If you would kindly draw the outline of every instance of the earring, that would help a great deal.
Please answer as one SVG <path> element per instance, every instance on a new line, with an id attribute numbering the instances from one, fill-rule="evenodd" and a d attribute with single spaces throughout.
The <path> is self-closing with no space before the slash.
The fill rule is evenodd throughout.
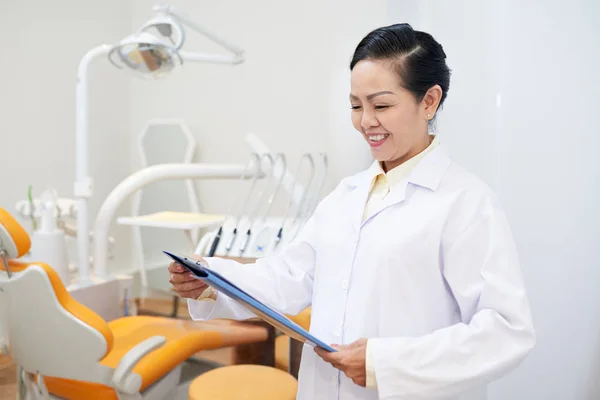
<path id="1" fill-rule="evenodd" d="M 427 116 L 428 118 L 432 115 L 428 113 Z"/>

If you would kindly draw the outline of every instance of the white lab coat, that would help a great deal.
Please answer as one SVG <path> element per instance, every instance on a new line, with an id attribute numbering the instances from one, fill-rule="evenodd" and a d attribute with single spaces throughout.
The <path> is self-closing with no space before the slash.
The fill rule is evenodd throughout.
<path id="1" fill-rule="evenodd" d="M 442 146 L 438 146 L 421 161 L 406 180 L 394 186 L 378 211 L 362 223 L 362 217 L 374 171 L 370 169 L 345 179 L 321 203 L 296 240 L 278 255 L 261 259 L 254 265 L 241 265 L 231 260 L 207 259 L 211 267 L 282 313 L 295 314 L 312 304 L 311 333 L 328 343 L 346 344 L 363 337 L 370 340 L 378 389 L 367 389 L 354 384 L 350 379 L 317 356 L 311 347 L 304 346 L 299 377 L 298 400 L 319 400 L 392 399 L 396 400 L 485 398 L 485 385 L 516 367 L 534 346 L 535 338 L 530 311 L 512 235 L 504 213 L 488 188 L 477 178 L 452 162 Z M 215 302 L 189 300 L 189 311 L 193 319 L 229 318 L 244 319 L 253 315 L 220 293 Z"/>

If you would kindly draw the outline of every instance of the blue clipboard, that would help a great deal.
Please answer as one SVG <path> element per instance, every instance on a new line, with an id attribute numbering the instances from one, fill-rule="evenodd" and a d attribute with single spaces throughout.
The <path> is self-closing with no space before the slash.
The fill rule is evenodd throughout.
<path id="1" fill-rule="evenodd" d="M 299 341 L 310 345 L 314 347 L 318 347 L 330 352 L 336 352 L 337 350 L 318 339 L 303 328 L 282 314 L 277 312 L 244 291 L 216 272 L 205 267 L 196 260 L 191 260 L 185 257 L 176 255 L 166 251 L 162 251 L 169 257 L 190 271 L 200 280 L 239 303 L 247 309 L 285 334 Z"/>

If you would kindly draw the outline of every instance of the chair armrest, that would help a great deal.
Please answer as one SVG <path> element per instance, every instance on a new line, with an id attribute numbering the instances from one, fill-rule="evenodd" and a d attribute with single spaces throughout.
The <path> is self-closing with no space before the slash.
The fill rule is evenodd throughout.
<path id="1" fill-rule="evenodd" d="M 113 374 L 112 381 L 113 387 L 119 392 L 130 395 L 138 393 L 142 383 L 141 378 L 138 374 L 133 374 L 132 371 L 136 364 L 144 357 L 151 352 L 162 346 L 166 343 L 166 338 L 162 336 L 153 336 L 140 343 L 129 350 L 120 361 Z"/>

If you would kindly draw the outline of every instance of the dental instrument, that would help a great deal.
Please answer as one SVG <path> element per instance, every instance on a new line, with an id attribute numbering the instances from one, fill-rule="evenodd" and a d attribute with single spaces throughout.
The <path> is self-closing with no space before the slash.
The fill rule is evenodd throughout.
<path id="1" fill-rule="evenodd" d="M 284 190 L 292 197 L 294 204 L 299 204 L 302 199 L 302 195 L 304 192 L 304 188 L 302 184 L 298 182 L 296 177 L 287 169 L 281 172 L 284 176 L 283 185 Z M 253 132 L 250 132 L 245 135 L 245 141 L 251 150 L 259 154 L 272 153 L 271 148 Z M 277 169 L 274 174 L 280 174 Z"/>
<path id="2" fill-rule="evenodd" d="M 211 247 L 207 255 L 209 257 L 213 257 L 215 254 L 219 244 L 223 230 L 223 226 L 225 224 L 223 224 L 221 225 L 220 225 L 216 234 L 212 242 Z"/>
<path id="3" fill-rule="evenodd" d="M 326 153 L 319 153 L 322 169 L 320 172 L 321 178 L 320 183 L 316 187 L 315 193 L 311 197 L 311 201 L 307 202 L 307 206 L 303 215 L 303 219 L 306 221 L 311 217 L 319 203 L 320 197 L 326 182 L 328 173 L 328 157 Z"/>
<path id="4" fill-rule="evenodd" d="M 255 237 L 256 250 L 259 254 L 264 252 L 268 240 L 270 228 L 267 223 L 267 218 L 269 214 L 274 201 L 279 192 L 280 188 L 282 187 L 285 176 L 286 164 L 286 159 L 285 155 L 281 153 L 277 153 L 275 158 L 274 169 L 277 164 L 277 160 L 281 160 L 282 167 L 282 172 L 278 182 L 274 191 L 270 198 L 269 197 L 267 208 L 264 213 L 261 220 L 258 224 L 259 230 Z M 275 171 L 272 176 L 276 176 Z"/>
<path id="5" fill-rule="evenodd" d="M 281 174 L 281 176 L 276 184 L 275 189 L 271 196 L 267 202 L 267 207 L 263 216 L 261 222 L 264 223 L 270 211 L 274 201 L 282 185 L 284 178 L 284 174 Z M 281 159 L 282 168 L 285 172 L 286 166 L 286 157 L 281 153 L 277 153 L 275 158 L 273 162 L 273 169 L 274 169 L 277 164 L 277 160 Z M 273 175 L 271 173 L 271 177 L 275 178 L 276 176 L 273 170 Z"/>
<path id="6" fill-rule="evenodd" d="M 147 78 L 161 78 L 186 61 L 215 63 L 237 65 L 244 61 L 244 51 L 216 35 L 181 13 L 170 5 L 157 5 L 152 8 L 158 15 L 144 25 L 135 33 L 125 38 L 115 45 L 102 44 L 88 51 L 81 59 L 77 70 L 76 89 L 76 177 L 74 185 L 74 195 L 77 205 L 77 240 L 79 279 L 81 285 L 93 284 L 90 273 L 89 246 L 89 217 L 88 202 L 93 193 L 93 181 L 89 173 L 89 146 L 88 87 L 89 83 L 88 72 L 91 62 L 98 57 L 107 57 L 112 64 L 120 68 L 126 67 Z M 185 40 L 184 26 L 188 27 L 229 51 L 231 55 L 191 52 L 182 50 Z M 102 279 L 106 279 L 107 271 L 95 265 L 95 274 Z M 177 40 L 173 40 L 173 32 L 178 36 Z M 150 33 L 155 29 L 159 34 Z"/>
<path id="7" fill-rule="evenodd" d="M 307 159 L 311 168 L 310 178 L 301 197 L 300 201 L 297 207 L 297 211 L 300 211 L 302 210 L 304 204 L 307 197 L 308 192 L 314 178 L 315 170 L 315 165 L 313 157 L 311 153 L 304 153 L 300 159 L 297 170 L 295 175 L 297 184 L 299 180 L 299 174 L 301 170 L 304 160 Z M 293 199 L 290 195 L 290 199 L 289 201 L 284 215 L 282 219 L 281 227 L 278 231 L 274 241 L 273 249 L 275 250 L 281 241 L 283 236 L 283 232 L 285 224 L 293 205 Z M 298 217 L 298 212 L 297 213 L 292 221 L 292 227 Z"/>
<path id="8" fill-rule="evenodd" d="M 250 202 L 251 197 L 257 182 L 260 174 L 257 172 L 254 177 L 247 195 L 234 221 L 234 227 L 231 236 L 225 246 L 225 254 L 227 255 L 233 246 L 238 232 L 238 228 L 244 214 L 247 206 Z M 256 153 L 252 153 L 252 155 L 256 160 L 256 167 L 261 169 L 261 161 L 260 156 Z"/>
<path id="9" fill-rule="evenodd" d="M 147 76 L 156 77 L 162 77 L 176 68 L 177 64 L 181 65 L 185 60 L 227 64 L 238 64 L 244 61 L 243 50 L 232 44 L 189 19 L 169 5 L 157 5 L 152 8 L 158 15 L 146 23 L 135 33 L 125 38 L 111 49 L 108 55 L 109 60 L 118 68 L 122 68 L 119 62 L 128 67 Z M 209 39 L 232 53 L 228 56 L 218 54 L 181 52 L 186 37 L 183 25 L 186 25 L 205 36 Z M 158 34 L 151 33 L 154 27 Z M 173 37 L 174 32 L 177 37 L 176 41 Z"/>
<path id="10" fill-rule="evenodd" d="M 225 222 L 219 226 L 219 227 L 214 237 L 209 251 L 207 255 L 209 257 L 213 257 L 215 254 L 223 234 L 223 229 Z M 248 173 L 253 167 L 252 159 L 248 164 L 241 177 L 241 181 L 247 178 Z M 237 203 L 233 200 L 230 204 L 229 209 L 226 215 L 228 216 L 232 214 L 233 206 Z M 256 166 L 259 167 L 260 160 L 257 153 L 253 153 L 253 155 L 256 159 Z M 254 179 L 252 189 L 256 181 L 256 178 Z M 258 176 L 258 174 L 256 174 L 255 178 Z"/>
<path id="11" fill-rule="evenodd" d="M 306 192 L 303 198 L 302 203 L 298 205 L 297 209 L 296 214 L 292 220 L 291 224 L 290 229 L 294 229 L 294 233 L 290 236 L 290 241 L 293 241 L 301 229 L 304 224 L 305 220 L 303 219 L 304 215 L 304 209 L 310 193 L 313 181 L 315 177 L 316 173 L 316 168 L 313 156 L 309 153 L 309 158 L 311 163 L 312 169 L 311 179 L 309 181 L 306 186 Z"/>
<path id="12" fill-rule="evenodd" d="M 245 251 L 248 243 L 251 237 L 252 233 L 252 229 L 253 223 L 259 211 L 268 187 L 270 182 L 275 177 L 274 170 L 274 160 L 270 153 L 266 153 L 261 155 L 260 162 L 261 160 L 261 167 L 263 158 L 267 158 L 270 165 L 269 174 L 270 172 L 270 178 L 263 188 L 256 202 L 256 204 L 253 210 L 249 216 L 249 225 L 245 235 L 243 238 L 239 248 L 240 257 Z"/>

